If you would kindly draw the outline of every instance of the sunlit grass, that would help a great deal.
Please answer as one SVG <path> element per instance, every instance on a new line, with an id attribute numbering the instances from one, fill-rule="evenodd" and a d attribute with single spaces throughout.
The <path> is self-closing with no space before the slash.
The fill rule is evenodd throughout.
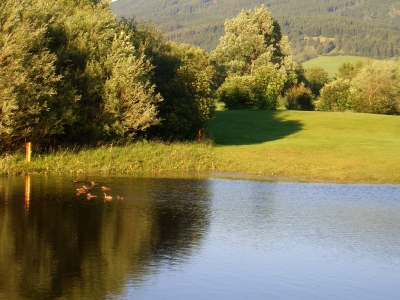
<path id="1" fill-rule="evenodd" d="M 49 154 L 39 155 L 33 155 L 32 159 L 30 163 L 26 163 L 24 154 L 17 154 L 9 155 L 0 159 L 0 171 L 5 174 L 40 173 L 50 172 L 55 173 L 69 173 L 73 174 L 86 173 L 94 173 L 98 172 L 102 173 L 125 174 L 141 172 L 151 173 L 172 172 L 187 172 L 213 170 L 215 161 L 213 154 L 213 149 L 210 142 L 205 141 L 201 143 L 195 142 L 169 144 L 158 142 L 140 142 L 124 146 L 117 146 L 109 145 L 93 149 L 89 148 L 80 150 L 72 149 L 59 150 Z"/>
<path id="2" fill-rule="evenodd" d="M 347 113 L 285 111 L 268 112 L 256 111 L 219 111 L 216 118 L 211 123 L 211 129 L 216 145 L 216 155 L 226 158 L 230 163 L 219 167 L 220 171 L 249 173 L 264 175 L 278 175 L 309 179 L 344 181 L 387 182 L 400 182 L 400 117 L 394 116 Z"/>
<path id="3" fill-rule="evenodd" d="M 392 116 L 350 113 L 309 112 L 281 110 L 273 111 L 240 110 L 235 111 L 216 111 L 216 116 L 209 124 L 208 137 L 200 143 L 196 141 L 183 143 L 140 142 L 122 146 L 109 145 L 92 149 L 62 149 L 46 154 L 33 153 L 31 164 L 26 164 L 24 153 L 3 154 L 0 158 L 0 174 L 52 173 L 77 175 L 95 173 L 118 174 L 128 174 L 149 173 L 154 174 L 198 172 L 221 172 L 285 177 L 302 180 L 325 180 L 353 182 L 400 183 L 400 116 Z"/>

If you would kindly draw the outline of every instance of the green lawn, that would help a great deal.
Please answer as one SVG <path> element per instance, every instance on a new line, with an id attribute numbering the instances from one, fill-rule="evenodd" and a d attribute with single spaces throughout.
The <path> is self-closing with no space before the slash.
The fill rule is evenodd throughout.
<path id="1" fill-rule="evenodd" d="M 357 62 L 358 61 L 366 61 L 370 58 L 363 57 L 353 56 L 319 56 L 319 57 L 309 60 L 303 63 L 303 67 L 306 69 L 312 67 L 318 66 L 323 68 L 328 72 L 330 77 L 333 78 L 337 72 L 340 65 L 345 62 L 349 62 L 353 64 Z"/>
<path id="2" fill-rule="evenodd" d="M 394 116 L 348 113 L 314 112 L 277 110 L 279 111 L 260 111 L 242 110 L 240 111 L 218 111 L 215 118 L 210 123 L 210 133 L 214 139 L 216 145 L 215 154 L 223 164 L 216 167 L 219 171 L 246 173 L 265 175 L 279 175 L 302 178 L 341 181 L 374 182 L 400 182 L 400 116 Z"/>

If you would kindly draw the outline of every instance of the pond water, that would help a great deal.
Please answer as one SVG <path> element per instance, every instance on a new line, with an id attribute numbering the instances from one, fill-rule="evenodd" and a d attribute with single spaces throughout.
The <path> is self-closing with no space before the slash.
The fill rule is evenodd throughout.
<path id="1" fill-rule="evenodd" d="M 73 184 L 70 178 L 46 176 L 0 177 L 0 299 L 364 299 L 400 299 L 400 185 L 347 185 L 320 183 L 267 182 L 213 177 L 167 178 L 145 177 L 80 177 L 81 183 Z M 84 195 L 77 195 L 75 189 L 83 184 L 89 185 L 91 179 L 99 182 L 90 192 L 99 197 L 88 200 Z M 111 201 L 103 200 L 101 185 L 110 186 Z M 117 195 L 123 196 L 124 200 L 116 200 Z"/>

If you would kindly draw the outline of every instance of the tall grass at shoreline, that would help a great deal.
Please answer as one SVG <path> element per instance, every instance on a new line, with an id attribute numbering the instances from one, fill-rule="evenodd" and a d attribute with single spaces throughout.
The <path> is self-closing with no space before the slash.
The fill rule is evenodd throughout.
<path id="1" fill-rule="evenodd" d="M 33 155 L 31 162 L 29 164 L 25 162 L 25 154 L 17 153 L 0 158 L 0 173 L 7 174 L 48 173 L 68 173 L 72 174 L 89 173 L 124 174 L 143 172 L 148 173 L 177 172 L 187 172 L 211 170 L 215 170 L 215 161 L 211 144 L 207 142 L 200 143 L 194 142 L 168 144 L 160 142 L 139 142 L 124 146 L 112 146 L 114 145 L 103 146 L 95 149 L 89 148 L 77 150 L 75 149 L 64 149 L 41 155 Z"/>
<path id="2" fill-rule="evenodd" d="M 92 149 L 64 149 L 41 155 L 34 153 L 30 164 L 25 163 L 24 153 L 16 153 L 0 156 L 0 174 L 22 174 L 45 173 L 78 175 L 95 173 L 112 174 L 130 174 L 147 173 L 156 174 L 198 172 L 218 172 L 248 174 L 271 177 L 319 181 L 361 182 L 382 183 L 400 183 L 400 116 L 392 116 L 350 113 L 311 112 L 279 110 L 274 111 L 238 110 L 236 111 L 217 111 L 214 119 L 210 122 L 208 136 L 214 141 L 190 142 L 182 143 L 140 142 L 122 146 L 109 145 Z"/>

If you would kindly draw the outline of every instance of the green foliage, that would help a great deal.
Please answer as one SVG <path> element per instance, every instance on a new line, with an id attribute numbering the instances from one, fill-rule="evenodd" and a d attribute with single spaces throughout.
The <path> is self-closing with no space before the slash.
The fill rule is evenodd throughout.
<path id="1" fill-rule="evenodd" d="M 350 80 L 346 78 L 339 78 L 327 84 L 321 89 L 320 96 L 316 104 L 317 105 L 317 109 L 321 110 L 339 112 L 343 112 L 348 108 L 348 104 L 350 97 Z"/>
<path id="2" fill-rule="evenodd" d="M 49 109 L 56 104 L 53 97 L 56 92 L 56 84 L 60 81 L 60 77 L 56 74 L 54 66 L 57 57 L 47 49 L 48 40 L 47 35 L 46 17 L 42 15 L 44 7 L 42 2 L 16 1 L 9 0 L 0 2 L 0 130 L 0 150 L 12 147 L 13 143 L 21 143 L 25 140 L 41 142 L 50 135 L 61 132 L 60 119 L 64 117 Z"/>
<path id="3" fill-rule="evenodd" d="M 13 147 L 26 139 L 41 147 L 48 147 L 52 143 L 93 143 L 103 140 L 119 138 L 125 138 L 158 122 L 156 104 L 161 98 L 154 94 L 154 88 L 149 83 L 150 63 L 129 42 L 128 34 L 121 33 L 124 28 L 118 27 L 116 21 L 107 4 L 100 2 L 96 4 L 91 1 L 55 1 L 50 3 L 39 1 L 20 1 L 8 0 L 1 3 L 1 25 L 0 38 L 2 45 L 0 52 L 0 70 L 5 75 L 0 80 L 1 93 L 0 132 L 3 147 Z"/>
<path id="4" fill-rule="evenodd" d="M 290 88 L 285 94 L 284 99 L 284 104 L 287 110 L 307 110 L 309 111 L 314 110 L 314 96 L 311 90 L 302 84 L 298 85 L 295 85 Z"/>
<path id="5" fill-rule="evenodd" d="M 193 138 L 199 130 L 205 129 L 207 120 L 211 118 L 215 108 L 214 100 L 212 98 L 214 89 L 213 85 L 213 81 L 215 70 L 211 63 L 209 56 L 205 51 L 197 47 L 185 44 L 179 45 L 169 42 L 162 45 L 152 61 L 155 67 L 153 79 L 156 86 L 156 91 L 161 94 L 164 100 L 158 105 L 159 115 L 162 120 L 160 125 L 149 129 L 147 133 L 149 137 L 157 137 L 163 139 L 171 140 L 175 139 L 179 140 Z"/>
<path id="6" fill-rule="evenodd" d="M 148 23 L 139 23 L 134 19 L 117 21 L 107 1 L 73 0 L 40 1 L 26 0 L 7 0 L 0 3 L 0 128 L 0 150 L 14 148 L 29 140 L 42 149 L 63 144 L 92 144 L 111 141 L 129 140 L 138 135 L 167 140 L 180 140 L 193 138 L 199 130 L 205 128 L 214 111 L 214 92 L 218 88 L 218 96 L 228 109 L 239 108 L 276 109 L 278 97 L 286 93 L 288 109 L 313 109 L 313 98 L 306 86 L 316 95 L 321 91 L 319 109 L 341 111 L 349 107 L 358 112 L 399 114 L 399 67 L 393 64 L 347 63 L 340 66 L 336 80 L 330 84 L 328 73 L 318 66 L 304 70 L 293 61 L 288 37 L 282 35 L 280 23 L 289 32 L 292 20 L 288 18 L 282 23 L 272 19 L 271 12 L 263 5 L 252 10 L 243 10 L 235 17 L 226 21 L 225 32 L 211 57 L 199 47 L 171 42 L 157 29 Z M 312 37 L 307 40 L 308 46 L 328 53 L 348 47 L 351 35 L 347 33 L 330 39 L 325 39 L 332 31 L 319 32 L 315 25 Z M 207 29 L 218 33 L 222 27 L 216 25 Z M 306 87 L 301 85 L 288 89 L 297 82 L 305 82 Z M 208 1 L 204 8 L 208 8 L 215 4 Z M 362 33 L 364 28 L 352 33 Z"/>
<path id="7" fill-rule="evenodd" d="M 349 62 L 343 62 L 338 68 L 338 73 L 336 74 L 336 78 L 351 79 L 349 80 L 353 79 L 364 66 L 365 64 L 364 62 L 360 60 L 353 64 Z M 366 62 L 369 63 L 371 62 Z"/>
<path id="8" fill-rule="evenodd" d="M 265 6 L 257 7 L 252 11 L 242 11 L 237 17 L 225 22 L 225 35 L 220 39 L 220 43 L 212 54 L 216 64 L 223 69 L 227 77 L 218 92 L 219 100 L 225 103 L 228 109 L 246 108 L 275 109 L 277 105 L 277 100 L 288 82 L 294 82 L 296 76 L 294 72 L 296 65 L 292 60 L 290 53 L 290 47 L 286 37 L 282 37 L 279 25 L 273 20 L 271 14 Z"/>
<path id="9" fill-rule="evenodd" d="M 351 82 L 351 86 L 352 92 L 350 105 L 354 111 L 359 112 L 381 114 L 400 114 L 400 70 L 399 65 L 391 62 L 374 62 L 374 63 L 366 65 L 356 76 Z"/>
<path id="10" fill-rule="evenodd" d="M 279 97 L 286 87 L 295 83 L 296 79 L 295 73 L 291 73 L 287 74 L 282 70 L 277 70 L 271 63 L 267 63 L 264 65 L 260 66 L 255 69 L 254 74 L 254 90 L 258 92 L 258 99 L 256 103 L 255 108 L 264 109 L 276 109 Z"/>
<path id="11" fill-rule="evenodd" d="M 112 50 L 105 63 L 111 76 L 106 80 L 104 88 L 105 100 L 102 116 L 108 122 L 104 122 L 104 130 L 109 134 L 115 134 L 121 137 L 127 137 L 139 131 L 143 132 L 150 126 L 158 124 L 160 120 L 158 116 L 157 106 L 162 99 L 159 94 L 154 95 L 155 87 L 150 84 L 150 79 L 148 75 L 152 68 L 148 60 L 144 59 L 144 55 L 136 58 L 134 55 L 135 51 L 128 41 L 129 37 L 122 32 L 119 36 L 115 37 L 112 46 Z"/>
<path id="12" fill-rule="evenodd" d="M 276 65 L 278 69 L 283 69 L 288 72 L 292 70 L 294 65 L 290 55 L 290 47 L 287 38 L 281 35 L 279 24 L 273 20 L 271 14 L 263 4 L 261 7 L 256 7 L 254 11 L 248 10 L 249 11 L 242 10 L 237 17 L 230 19 L 225 22 L 225 35 L 221 37 L 220 42 L 216 49 L 212 53 L 213 59 L 220 65 L 226 66 L 229 75 L 251 75 L 258 66 L 262 66 L 268 63 Z"/>
<path id="13" fill-rule="evenodd" d="M 305 84 L 311 89 L 312 93 L 316 96 L 318 96 L 322 87 L 327 83 L 329 82 L 329 74 L 321 67 L 316 66 L 305 70 L 304 77 L 305 75 Z"/>
<path id="14" fill-rule="evenodd" d="M 217 91 L 218 99 L 221 102 L 225 103 L 225 109 L 238 109 L 251 108 L 255 107 L 259 99 L 258 98 L 260 95 L 256 89 L 256 88 L 253 76 L 232 76 L 227 78 Z"/>
<path id="15" fill-rule="evenodd" d="M 94 4 L 90 1 L 81 1 L 78 7 L 74 1 L 64 1 L 58 3 L 63 14 L 57 18 L 50 30 L 54 37 L 54 41 L 51 46 L 58 58 L 57 68 L 64 78 L 58 93 L 74 115 L 74 120 L 65 126 L 66 139 L 70 143 L 95 143 L 115 139 L 128 138 L 159 122 L 156 106 L 161 99 L 159 95 L 155 95 L 154 88 L 150 83 L 151 66 L 149 62 L 140 51 L 132 45 L 134 31 L 123 24 L 118 26 L 115 19 L 108 6 L 102 3 Z"/>
<path id="16" fill-rule="evenodd" d="M 255 12 L 242 10 L 238 17 L 225 21 L 225 35 L 221 37 L 219 45 L 212 54 L 217 63 L 228 67 L 228 75 L 239 75 L 252 74 L 253 68 L 256 60 L 262 55 L 271 57 L 277 42 L 272 35 L 274 30 L 273 22 L 271 14 L 264 5 L 260 8 L 255 8 Z M 271 45 L 271 49 L 267 48 Z"/>

